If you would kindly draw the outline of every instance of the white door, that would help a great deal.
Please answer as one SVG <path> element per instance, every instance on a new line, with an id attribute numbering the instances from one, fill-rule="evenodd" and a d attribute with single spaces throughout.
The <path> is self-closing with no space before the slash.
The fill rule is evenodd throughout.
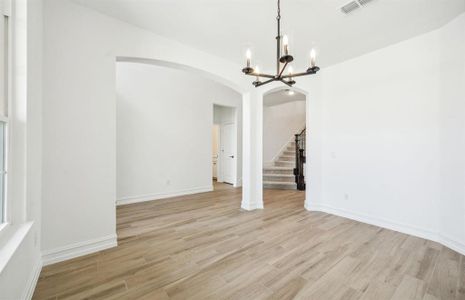
<path id="1" fill-rule="evenodd" d="M 234 164 L 235 160 L 234 141 L 234 124 L 224 124 L 221 128 L 221 132 L 220 136 L 221 144 L 222 168 L 223 181 L 227 183 L 234 184 Z"/>

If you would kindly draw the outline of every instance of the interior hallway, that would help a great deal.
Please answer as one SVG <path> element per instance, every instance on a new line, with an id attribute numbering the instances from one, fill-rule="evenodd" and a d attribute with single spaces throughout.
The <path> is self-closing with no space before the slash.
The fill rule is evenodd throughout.
<path id="1" fill-rule="evenodd" d="M 117 210 L 118 234 L 118 247 L 43 268 L 33 299 L 81 299 L 85 298 L 124 299 L 289 299 L 293 298 L 316 299 L 465 299 L 465 257 L 437 243 L 319 212 L 308 212 L 303 207 L 305 193 L 293 190 L 264 190 L 265 209 L 248 212 L 240 210 L 241 190 L 225 184 L 216 184 L 213 192 L 121 206 Z"/>

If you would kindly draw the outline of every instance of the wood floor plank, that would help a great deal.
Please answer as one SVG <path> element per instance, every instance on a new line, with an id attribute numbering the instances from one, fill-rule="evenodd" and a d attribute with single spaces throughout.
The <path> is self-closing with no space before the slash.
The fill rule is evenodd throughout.
<path id="1" fill-rule="evenodd" d="M 460 265 L 459 270 L 460 268 L 460 274 L 457 282 L 456 297 L 457 300 L 465 300 L 465 257 L 463 256 L 461 256 L 460 261 Z"/>
<path id="2" fill-rule="evenodd" d="M 427 293 L 439 299 L 456 299 L 457 291 L 464 287 L 458 284 L 460 276 L 460 256 L 455 252 L 443 246 L 440 253 L 428 286 Z"/>
<path id="3" fill-rule="evenodd" d="M 308 212 L 303 208 L 305 193 L 291 190 L 264 190 L 265 209 L 248 212 L 240 209 L 241 190 L 224 184 L 217 184 L 212 192 L 121 206 L 117 208 L 118 247 L 42 268 L 33 299 L 238 299 L 359 299 L 363 300 L 412 299 L 435 300 L 446 299 L 465 300 L 465 257 L 434 242 L 319 212 Z"/>
<path id="4" fill-rule="evenodd" d="M 420 300 L 424 298 L 425 292 L 425 282 L 423 281 L 408 275 L 405 275 L 402 280 L 400 284 L 397 288 L 391 300 Z"/>

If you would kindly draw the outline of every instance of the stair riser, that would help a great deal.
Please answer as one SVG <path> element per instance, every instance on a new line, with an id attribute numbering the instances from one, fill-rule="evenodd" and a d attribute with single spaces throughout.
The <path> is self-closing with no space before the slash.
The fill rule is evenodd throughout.
<path id="1" fill-rule="evenodd" d="M 289 156 L 282 156 L 277 160 L 280 161 L 294 161 L 295 159 L 295 157 Z"/>
<path id="2" fill-rule="evenodd" d="M 296 145 L 294 141 L 288 143 L 278 158 L 274 163 L 274 166 L 278 168 L 268 167 L 263 169 L 263 188 L 268 189 L 296 190 L 297 190 L 297 185 L 295 182 L 295 178 L 293 173 L 293 169 L 295 168 L 295 150 Z M 277 169 L 279 168 L 286 168 L 284 169 Z"/>
<path id="3" fill-rule="evenodd" d="M 292 183 L 295 182 L 295 178 L 292 176 L 293 177 L 285 176 L 270 176 L 264 175 L 263 177 L 263 181 L 275 181 L 284 182 L 288 182 Z"/>
<path id="4" fill-rule="evenodd" d="M 276 161 L 275 164 L 275 166 L 282 167 L 289 167 L 293 168 L 295 164 L 294 162 L 288 162 Z"/>
<path id="5" fill-rule="evenodd" d="M 287 185 L 273 184 L 265 184 L 264 183 L 263 188 L 268 189 L 276 189 L 291 190 L 295 190 L 297 189 L 296 185 L 294 186 Z"/>
<path id="6" fill-rule="evenodd" d="M 292 169 L 286 170 L 278 170 L 267 169 L 263 170 L 263 172 L 264 175 L 268 174 L 272 174 L 289 175 L 293 175 L 293 171 Z"/>

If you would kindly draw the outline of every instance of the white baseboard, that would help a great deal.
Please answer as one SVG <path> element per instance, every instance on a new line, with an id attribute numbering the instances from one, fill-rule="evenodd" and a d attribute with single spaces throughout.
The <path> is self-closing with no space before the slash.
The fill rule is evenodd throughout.
<path id="1" fill-rule="evenodd" d="M 187 195 L 200 193 L 213 191 L 213 185 L 208 185 L 210 186 L 198 187 L 194 188 L 175 191 L 173 192 L 157 193 L 146 195 L 133 196 L 125 197 L 121 198 L 116 201 L 116 205 L 123 205 L 136 203 L 163 199 Z"/>
<path id="2" fill-rule="evenodd" d="M 232 186 L 236 187 L 241 187 L 242 185 L 242 179 L 237 179 L 236 183 Z"/>
<path id="3" fill-rule="evenodd" d="M 439 238 L 438 242 L 447 247 L 463 255 L 465 255 L 465 244 L 443 234 L 439 234 Z"/>
<path id="4" fill-rule="evenodd" d="M 248 211 L 252 211 L 258 209 L 263 209 L 265 208 L 261 205 L 254 204 L 250 205 L 247 205 L 249 206 L 243 205 L 241 205 L 241 209 Z"/>
<path id="5" fill-rule="evenodd" d="M 462 243 L 452 238 L 446 236 L 440 233 L 424 229 L 408 224 L 401 223 L 394 221 L 358 213 L 321 204 L 308 204 L 305 201 L 305 208 L 310 211 L 318 211 L 339 216 L 364 223 L 388 229 L 410 235 L 415 236 L 437 242 L 465 256 L 465 244 Z"/>
<path id="6" fill-rule="evenodd" d="M 111 235 L 99 238 L 82 242 L 76 243 L 62 247 L 57 248 L 43 252 L 42 257 L 43 265 L 48 265 L 59 262 L 96 252 L 117 246 L 117 237 L 115 233 Z"/>
<path id="7" fill-rule="evenodd" d="M 37 263 L 36 263 L 28 280 L 27 286 L 24 295 L 22 299 L 28 300 L 32 299 L 40 274 L 40 273 L 42 269 L 42 260 L 38 259 Z"/>

